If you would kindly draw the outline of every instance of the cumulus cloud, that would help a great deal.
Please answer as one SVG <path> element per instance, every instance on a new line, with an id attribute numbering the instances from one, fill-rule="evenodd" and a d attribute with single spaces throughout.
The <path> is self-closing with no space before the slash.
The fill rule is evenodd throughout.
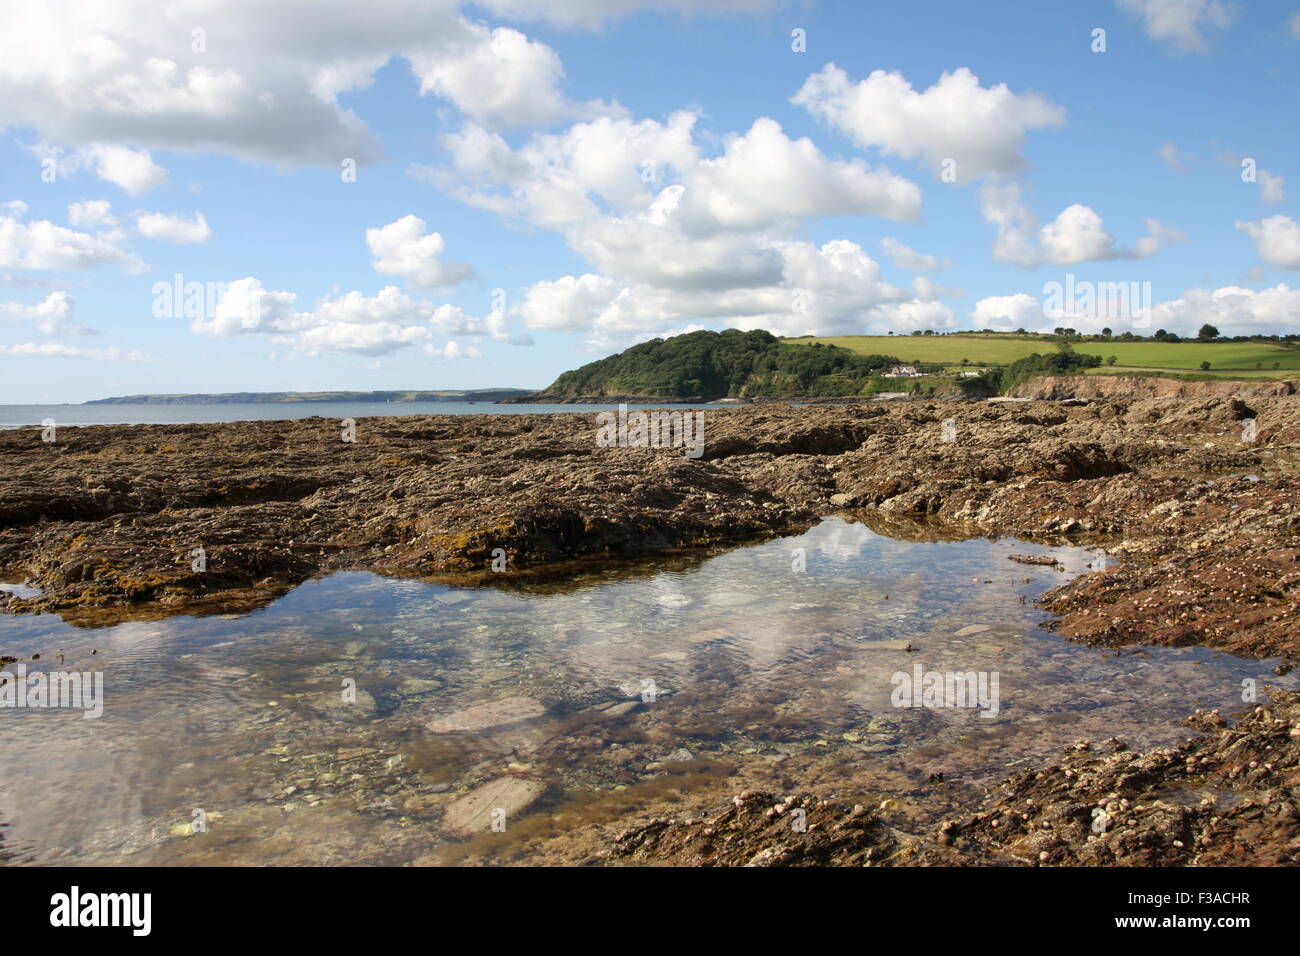
<path id="1" fill-rule="evenodd" d="M 1295 316 L 1300 313 L 1300 289 L 1293 289 L 1284 284 L 1258 291 L 1239 287 L 1224 287 L 1213 290 L 1191 289 L 1177 299 L 1157 304 L 1153 310 L 1154 326 L 1193 336 L 1204 323 L 1213 324 L 1223 335 L 1265 335 L 1289 333 L 1295 331 Z"/>
<path id="2" fill-rule="evenodd" d="M 111 204 L 105 200 L 90 200 L 70 204 L 68 208 L 68 220 L 71 225 L 82 227 L 92 227 L 97 226 L 112 227 L 116 226 L 116 221 L 111 211 Z"/>
<path id="3" fill-rule="evenodd" d="M 116 264 L 131 272 L 142 272 L 145 267 L 140 260 L 120 246 L 121 234 L 113 232 L 95 236 L 56 225 L 46 220 L 22 221 L 27 207 L 21 202 L 7 206 L 10 215 L 0 215 L 0 266 L 35 270 L 80 269 L 102 264 Z"/>
<path id="4" fill-rule="evenodd" d="M 1141 20 L 1147 36 L 1158 42 L 1165 43 L 1182 52 L 1205 53 L 1208 49 L 1207 33 L 1225 28 L 1233 21 L 1232 8 L 1222 0 L 1116 0 L 1118 8 Z"/>
<path id="5" fill-rule="evenodd" d="M 647 11 L 660 12 L 670 11 L 688 17 L 703 15 L 767 12 L 777 6 L 775 0 L 482 0 L 481 5 L 501 15 L 521 20 L 545 21 L 566 28 L 598 28 L 615 19 Z"/>
<path id="6" fill-rule="evenodd" d="M 465 114 L 485 122 L 526 123 L 550 121 L 566 107 L 560 85 L 564 74 L 552 49 L 510 28 L 491 28 L 464 15 L 455 0 L 376 0 L 370 3 L 223 3 L 216 0 L 178 0 L 161 6 L 148 0 L 105 0 L 92 4 L 63 0 L 38 3 L 4 0 L 0 7 L 6 27 L 0 37 L 0 124 L 33 126 L 44 140 L 85 150 L 77 158 L 133 194 L 159 185 L 166 173 L 150 159 L 149 149 L 206 150 L 274 164 L 336 165 L 346 157 L 363 163 L 383 157 L 382 145 L 361 118 L 338 102 L 341 95 L 368 87 L 377 71 L 395 57 L 406 59 L 425 93 L 446 99 Z"/>
<path id="7" fill-rule="evenodd" d="M 14 321 L 29 321 L 34 323 L 43 334 L 53 336 L 61 334 L 68 326 L 73 310 L 73 298 L 65 291 L 57 290 L 48 294 L 45 299 L 33 306 L 14 302 L 0 303 L 0 317 Z"/>
<path id="8" fill-rule="evenodd" d="M 609 115 L 574 124 L 561 133 L 536 134 L 515 151 L 497 134 L 472 125 L 443 139 L 454 164 L 447 172 L 449 187 L 469 204 L 525 219 L 545 228 L 562 229 L 602 216 L 649 211 L 659 201 L 661 216 L 672 212 L 693 235 L 763 228 L 810 216 L 871 215 L 912 221 L 920 216 L 921 195 L 914 183 L 883 170 L 871 170 L 865 163 L 828 160 L 809 139 L 790 140 L 774 120 L 759 118 L 745 134 L 729 136 L 721 156 L 705 157 L 693 134 L 698 114 L 682 110 L 662 122 Z M 662 191 L 670 185 L 681 187 L 677 195 L 667 198 Z"/>
<path id="9" fill-rule="evenodd" d="M 968 183 L 991 174 L 1014 174 L 1026 164 L 1021 152 L 1028 130 L 1062 125 L 1066 112 L 1037 93 L 1015 94 L 1004 84 L 985 88 L 966 67 L 942 75 L 936 84 L 918 92 L 901 73 L 878 70 L 854 84 L 845 71 L 830 63 L 823 70 L 810 76 L 791 101 L 852 138 L 860 147 L 875 147 L 890 155 L 921 159 L 938 177 L 949 159 L 954 162 L 955 182 Z"/>
<path id="10" fill-rule="evenodd" d="M 1106 231 L 1102 218 L 1092 208 L 1079 204 L 1073 204 L 1062 211 L 1056 219 L 1042 227 L 1039 235 L 1041 248 L 1047 261 L 1055 264 L 1066 265 L 1093 260 L 1103 260 L 1119 257 L 1114 237 Z"/>
<path id="11" fill-rule="evenodd" d="M 1147 258 L 1172 243 L 1185 241 L 1185 234 L 1152 218 L 1143 220 L 1148 232 L 1132 249 L 1122 248 L 1107 229 L 1101 216 L 1089 206 L 1075 203 L 1067 207 L 1052 221 L 1037 229 L 1034 215 L 1024 200 L 1018 183 L 988 183 L 980 191 L 981 213 L 997 230 L 993 253 L 995 259 L 1028 267 L 1045 263 L 1071 265 L 1083 262 L 1119 259 Z"/>
<path id="12" fill-rule="evenodd" d="M 528 289 L 518 311 L 529 328 L 585 333 L 592 348 L 618 346 L 654 333 L 706 321 L 743 329 L 764 328 L 780 334 L 832 334 L 869 329 L 880 331 L 953 328 L 956 323 L 950 308 L 937 300 L 938 288 L 929 288 L 918 294 L 884 281 L 878 264 L 854 242 L 835 239 L 818 247 L 803 241 L 771 240 L 770 250 L 781 262 L 779 279 L 745 287 L 688 288 L 664 284 L 628 283 L 592 273 L 536 283 Z"/>
<path id="13" fill-rule="evenodd" d="M 1300 270 L 1300 225 L 1286 215 L 1278 214 L 1256 222 L 1236 222 L 1235 227 L 1246 234 L 1254 241 L 1258 256 L 1266 263 L 1281 269 Z"/>
<path id="14" fill-rule="evenodd" d="M 884 311 L 869 315 L 872 306 L 910 301 L 915 296 L 881 281 L 878 265 L 853 244 L 816 246 L 793 240 L 807 219 L 847 215 L 913 220 L 919 217 L 922 196 L 914 183 L 859 160 L 830 160 L 807 138 L 790 139 L 775 120 L 760 117 L 744 132 L 723 137 L 719 147 L 709 151 L 696 138 L 697 113 L 682 110 L 663 121 L 608 115 L 575 123 L 561 132 L 536 133 L 516 149 L 498 134 L 472 124 L 444 138 L 452 164 L 441 171 L 420 171 L 471 205 L 557 232 L 593 268 L 588 272 L 533 284 L 515 311 L 531 329 L 585 333 L 591 347 L 602 347 L 704 320 L 777 329 L 850 328 L 867 321 L 888 322 Z M 948 322 L 941 308 L 928 304 L 926 310 L 896 313 L 900 323 Z M 805 313 L 799 306 L 818 301 Z"/>
<path id="15" fill-rule="evenodd" d="M 372 297 L 355 290 L 321 302 L 309 310 L 297 309 L 297 293 L 266 289 L 258 278 L 247 277 L 232 282 L 223 290 L 211 315 L 194 317 L 189 328 L 195 334 L 221 338 L 258 334 L 307 354 L 336 353 L 380 356 L 408 346 L 431 344 L 435 335 L 460 336 L 492 335 L 494 328 L 450 304 L 437 305 L 413 298 L 395 286 L 386 286 Z M 460 357 L 468 357 L 468 349 L 461 348 Z"/>
<path id="16" fill-rule="evenodd" d="M 921 196 L 916 184 L 890 173 L 869 170 L 865 163 L 828 161 L 809 139 L 790 140 L 775 120 L 759 118 L 745 135 L 730 137 L 723 155 L 701 161 L 691 173 L 687 190 L 693 214 L 707 224 L 721 227 L 755 228 L 798 217 L 845 215 L 869 215 L 901 220 L 917 220 L 921 209 Z"/>
<path id="17" fill-rule="evenodd" d="M 1024 199 L 1021 186 L 1017 183 L 990 183 L 981 187 L 979 194 L 981 213 L 985 220 L 996 227 L 997 233 L 993 249 L 993 257 L 998 260 L 1028 267 L 1035 265 L 1040 261 L 1041 255 L 1034 242 L 1033 233 L 1035 218 Z"/>
<path id="18" fill-rule="evenodd" d="M 136 218 L 136 227 L 140 234 L 151 239 L 187 244 L 205 242 L 211 235 L 211 230 L 203 214 L 196 211 L 191 218 L 157 213 L 143 213 Z"/>
<path id="19" fill-rule="evenodd" d="M 138 195 L 164 183 L 168 175 L 165 169 L 153 162 L 149 152 L 131 149 L 127 147 L 100 143 L 88 147 L 84 152 L 85 159 L 98 177 L 116 185 L 132 195 Z"/>
<path id="20" fill-rule="evenodd" d="M 940 265 L 936 257 L 918 252 L 891 237 L 884 237 L 881 241 L 882 250 L 889 256 L 896 267 L 912 271 L 922 272 L 934 270 Z"/>
<path id="21" fill-rule="evenodd" d="M 1261 201 L 1271 205 L 1282 205 L 1285 200 L 1285 178 L 1260 168 L 1257 173 Z"/>
<path id="22" fill-rule="evenodd" d="M 1014 331 L 1018 329 L 1035 330 L 1043 325 L 1044 312 L 1038 299 L 1025 293 L 1017 293 L 1009 296 L 991 296 L 979 300 L 969 316 L 976 328 L 998 331 Z"/>
<path id="23" fill-rule="evenodd" d="M 501 27 L 491 30 L 479 24 L 466 24 L 464 36 L 450 49 L 423 52 L 412 55 L 412 67 L 420 82 L 421 93 L 434 93 L 454 102 L 466 115 L 479 122 L 493 122 L 508 125 L 544 125 L 557 119 L 569 111 L 559 88 L 564 74 L 560 59 L 549 46 L 528 38 L 517 30 Z"/>
<path id="24" fill-rule="evenodd" d="M 366 241 L 371 253 L 373 268 L 378 272 L 401 276 L 409 286 L 423 289 L 446 288 L 453 286 L 473 275 L 471 267 L 462 262 L 443 262 L 439 257 L 445 248 L 445 241 L 438 232 L 426 233 L 427 223 L 414 215 L 408 215 L 385 226 L 366 230 Z"/>

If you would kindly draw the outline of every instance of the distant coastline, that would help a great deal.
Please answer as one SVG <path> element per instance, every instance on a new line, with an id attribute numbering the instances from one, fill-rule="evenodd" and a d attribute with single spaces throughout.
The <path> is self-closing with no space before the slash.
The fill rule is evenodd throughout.
<path id="1" fill-rule="evenodd" d="M 534 394 L 535 389 L 491 388 L 468 390 L 405 391 L 261 392 L 248 392 L 205 394 L 153 394 L 112 397 L 87 401 L 83 405 L 109 405 L 122 404 L 139 405 L 174 404 L 197 405 L 224 404 L 268 404 L 310 402 L 345 402 L 410 403 L 444 402 L 451 403 L 478 402 L 492 403 Z"/>

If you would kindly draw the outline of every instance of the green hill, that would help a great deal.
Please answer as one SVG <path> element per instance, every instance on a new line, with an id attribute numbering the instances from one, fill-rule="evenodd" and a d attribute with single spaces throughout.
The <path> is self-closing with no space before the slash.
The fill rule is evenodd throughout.
<path id="1" fill-rule="evenodd" d="M 1136 370 L 1200 371 L 1203 362 L 1209 362 L 1212 372 L 1242 371 L 1259 375 L 1279 374 L 1300 369 L 1300 348 L 1267 341 L 1211 341 L 1181 340 L 1174 342 L 1139 339 L 1127 341 L 1105 336 L 1074 336 L 1069 338 L 1078 351 L 1101 355 L 1104 359 L 1115 356 L 1114 366 L 1102 366 L 1097 372 Z M 903 361 L 956 366 L 965 361 L 978 366 L 1007 366 L 1019 359 L 1053 350 L 1057 337 L 1032 334 L 996 333 L 953 333 L 941 335 L 811 337 L 785 340 L 792 344 L 808 345 L 817 344 L 837 346 L 864 354 L 887 352 L 899 355 Z"/>
<path id="2" fill-rule="evenodd" d="M 728 397 L 825 397 L 857 395 L 872 389 L 871 375 L 900 362 L 893 355 L 867 354 L 828 345 L 789 344 L 764 331 L 727 330 L 722 332 L 702 331 L 641 343 L 622 352 L 561 374 L 553 384 L 529 400 L 540 401 L 557 398 L 641 398 L 713 400 Z"/>

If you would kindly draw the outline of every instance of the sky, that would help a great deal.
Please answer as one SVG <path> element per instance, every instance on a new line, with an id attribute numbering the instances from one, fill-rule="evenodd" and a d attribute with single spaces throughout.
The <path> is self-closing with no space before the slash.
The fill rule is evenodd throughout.
<path id="1" fill-rule="evenodd" d="M 542 387 L 562 372 L 639 342 L 698 329 L 764 329 L 787 336 L 1056 327 L 1194 333 L 1207 321 L 1227 335 L 1300 332 L 1300 231 L 1294 199 L 1300 180 L 1295 90 L 1300 87 L 1300 0 L 1121 0 L 885 3 L 761 0 L 368 0 L 364 3 L 311 0 L 0 1 L 0 404 L 65 402 L 136 393 Z M 1118 310 L 1056 292 L 1120 284 L 1133 295 Z"/>

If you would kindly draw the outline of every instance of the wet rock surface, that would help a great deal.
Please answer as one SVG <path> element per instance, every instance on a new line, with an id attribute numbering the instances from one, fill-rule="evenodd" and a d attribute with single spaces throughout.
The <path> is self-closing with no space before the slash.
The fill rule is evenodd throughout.
<path id="1" fill-rule="evenodd" d="M 593 414 L 362 419 L 350 444 L 332 420 L 68 428 L 50 445 L 32 428 L 0 433 L 0 570 L 41 590 L 37 595 L 0 592 L 0 605 L 11 611 L 54 611 L 95 624 L 132 617 L 248 609 L 317 573 L 355 568 L 409 576 L 465 576 L 501 580 L 515 573 L 559 573 L 570 561 L 615 559 L 794 532 L 837 510 L 862 510 L 875 522 L 944 524 L 964 535 L 1070 536 L 1105 542 L 1115 564 L 1046 596 L 1062 634 L 1094 644 L 1204 644 L 1248 656 L 1295 656 L 1300 610 L 1300 481 L 1295 470 L 1300 443 L 1300 397 L 1267 396 L 1052 403 L 907 402 L 805 407 L 770 405 L 707 411 L 704 455 L 690 460 L 677 450 L 597 447 Z M 504 552 L 506 575 L 489 570 Z"/>
<path id="2" fill-rule="evenodd" d="M 943 820 L 933 829 L 920 829 L 892 799 L 875 809 L 833 795 L 742 793 L 723 811 L 698 818 L 652 820 L 619 834 L 608 851 L 608 862 L 684 865 L 796 866 L 800 865 L 1267 866 L 1300 864 L 1300 693 L 1275 690 L 1270 704 L 1249 709 L 1233 724 L 1216 711 L 1194 714 L 1187 723 L 1203 733 L 1178 746 L 1134 753 L 1121 740 L 1081 741 L 1067 750 L 1058 764 L 1022 772 L 1007 780 L 976 814 Z"/>

